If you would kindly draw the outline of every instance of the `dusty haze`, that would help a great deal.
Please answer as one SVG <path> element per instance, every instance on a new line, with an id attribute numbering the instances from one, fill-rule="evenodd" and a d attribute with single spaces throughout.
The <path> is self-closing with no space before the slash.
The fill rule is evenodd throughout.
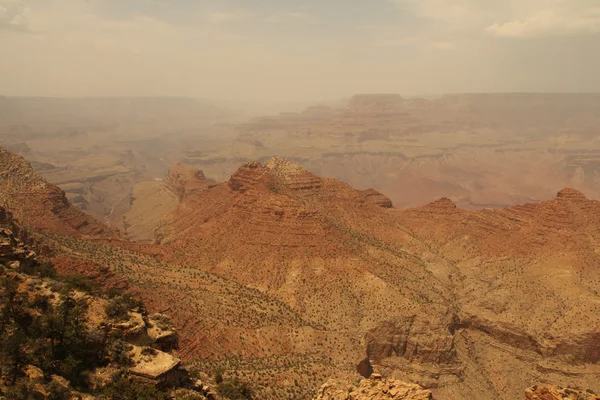
<path id="1" fill-rule="evenodd" d="M 212 399 L 212 386 L 225 398 L 234 386 L 249 384 L 258 400 L 329 399 L 324 393 L 341 388 L 338 399 L 408 399 L 389 379 L 421 385 L 426 399 L 449 400 L 531 400 L 599 399 L 600 385 L 600 14 L 599 0 L 0 0 L 0 299 L 5 308 L 0 357 L 0 393 L 11 399 L 8 366 L 27 363 L 19 389 L 39 391 L 43 376 L 64 389 L 70 384 L 60 375 L 88 365 L 55 348 L 54 309 L 83 327 L 79 313 L 57 302 L 54 283 L 20 278 L 15 271 L 37 271 L 32 256 L 48 258 L 60 273 L 91 289 L 82 276 L 106 288 L 120 288 L 142 299 L 146 305 L 131 313 L 114 297 L 105 308 L 90 304 L 90 346 L 75 355 L 109 354 L 120 362 L 103 361 L 80 381 L 96 388 L 137 374 L 160 387 L 176 383 L 178 363 L 163 352 L 181 343 L 176 356 L 195 373 L 193 387 Z M 63 330 L 56 348 L 79 347 L 79 335 Z M 65 368 L 40 360 L 47 353 L 63 355 Z M 130 318 L 95 325 L 120 308 Z M 104 341 L 119 331 L 124 339 L 104 350 Z M 128 366 L 125 338 L 135 344 L 132 365 Z M 155 313 L 168 314 L 179 334 L 173 332 Z M 352 385 L 372 375 L 359 386 L 369 392 L 355 397 Z M 24 333 L 35 336 L 35 349 L 23 344 Z M 160 366 L 148 361 L 155 354 Z"/>
<path id="2" fill-rule="evenodd" d="M 250 102 L 280 102 L 334 99 L 358 93 L 432 94 L 458 92 L 600 92 L 600 54 L 597 50 L 600 37 L 600 4 L 595 0 L 421 0 L 309 0 L 305 1 L 243 0 L 132 0 L 0 0 L 0 94 L 21 96 L 194 96 Z"/>

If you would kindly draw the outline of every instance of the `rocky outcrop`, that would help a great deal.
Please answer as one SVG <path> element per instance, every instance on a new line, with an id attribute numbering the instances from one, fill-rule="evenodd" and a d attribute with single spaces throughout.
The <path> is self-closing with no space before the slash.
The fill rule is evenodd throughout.
<path id="1" fill-rule="evenodd" d="M 133 363 L 128 369 L 132 374 L 150 381 L 157 386 L 162 387 L 176 387 L 181 386 L 189 380 L 188 372 L 181 367 L 181 360 L 173 355 L 150 347 L 135 346 L 135 344 L 129 354 Z"/>
<path id="2" fill-rule="evenodd" d="M 7 228 L 0 227 L 0 261 L 10 267 L 16 270 L 29 267 L 36 262 L 36 254 L 27 248 L 23 242 L 16 238 L 12 231 Z"/>
<path id="3" fill-rule="evenodd" d="M 188 196 L 190 196 L 200 191 L 208 189 L 214 182 L 206 178 L 203 172 L 193 167 L 176 164 L 169 169 L 166 183 L 168 188 L 182 201 Z"/>
<path id="4" fill-rule="evenodd" d="M 138 309 L 133 309 L 127 315 L 127 317 L 120 321 L 112 323 L 110 326 L 112 333 L 124 338 L 129 342 L 136 345 L 149 345 L 153 348 L 165 352 L 170 352 L 179 348 L 179 336 L 177 331 L 167 315 L 156 313 L 147 316 Z"/>
<path id="5" fill-rule="evenodd" d="M 365 379 L 361 381 L 358 387 L 333 381 L 325 384 L 321 387 L 315 400 L 429 400 L 433 399 L 432 394 L 429 390 L 424 389 L 418 385 L 403 382 L 395 380 L 383 380 L 380 375 L 375 374 L 369 379 Z"/>
<path id="6" fill-rule="evenodd" d="M 169 318 L 163 314 L 155 313 L 147 316 L 147 333 L 153 344 L 152 346 L 163 351 L 170 351 L 178 348 L 179 344 L 179 339 L 178 334 L 174 327 L 171 323 Z"/>
<path id="7" fill-rule="evenodd" d="M 433 320 L 414 315 L 410 317 L 400 318 L 383 322 L 366 334 L 365 339 L 367 346 L 367 356 L 375 364 L 379 363 L 386 358 L 399 357 L 411 362 L 440 364 L 454 362 L 456 356 L 455 352 L 451 325 L 453 321 Z"/>
<path id="8" fill-rule="evenodd" d="M 528 400 L 600 400 L 600 396 L 595 394 L 593 391 L 589 390 L 585 391 L 580 389 L 570 388 L 565 388 L 554 386 L 534 386 L 525 390 L 525 399 Z"/>
<path id="9" fill-rule="evenodd" d="M 132 310 L 128 313 L 127 317 L 122 321 L 112 324 L 111 328 L 113 332 L 118 333 L 120 337 L 122 337 L 130 341 L 135 341 L 141 336 L 145 334 L 147 329 L 145 321 L 143 316 L 140 312 Z"/>
<path id="10" fill-rule="evenodd" d="M 464 372 L 464 365 L 457 357 L 454 334 L 457 328 L 455 318 L 451 317 L 440 318 L 439 316 L 434 319 L 423 315 L 416 315 L 380 322 L 378 326 L 368 331 L 365 337 L 367 358 L 358 365 L 357 369 L 363 376 L 368 377 L 364 372 L 374 371 L 388 377 L 413 381 L 426 388 L 436 388 L 441 380 L 457 382 L 461 380 Z"/>

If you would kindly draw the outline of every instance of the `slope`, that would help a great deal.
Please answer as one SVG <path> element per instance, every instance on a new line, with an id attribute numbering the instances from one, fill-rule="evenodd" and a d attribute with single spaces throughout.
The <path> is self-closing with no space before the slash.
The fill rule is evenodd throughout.
<path id="1" fill-rule="evenodd" d="M 240 168 L 230 180 L 200 193 L 181 204 L 161 232 L 165 260 L 180 260 L 195 267 L 237 280 L 287 304 L 309 322 L 365 347 L 331 355 L 345 369 L 366 355 L 358 370 L 368 373 L 372 365 L 383 374 L 431 388 L 440 399 L 475 397 L 483 399 L 516 398 L 531 384 L 574 381 L 597 390 L 600 322 L 598 236 L 600 229 L 600 203 L 588 200 L 574 189 L 561 190 L 554 200 L 500 210 L 466 211 L 458 209 L 449 199 L 442 199 L 424 207 L 407 210 L 391 209 L 389 200 L 374 191 L 358 191 L 337 180 L 322 179 L 285 160 L 274 159 L 265 164 L 249 163 Z"/>
<path id="2" fill-rule="evenodd" d="M 72 235 L 78 235 L 112 237 L 117 233 L 70 204 L 63 191 L 52 185 L 35 173 L 30 164 L 21 157 L 0 147 L 0 205 L 8 209 L 20 220 L 26 225 L 37 230 Z"/>

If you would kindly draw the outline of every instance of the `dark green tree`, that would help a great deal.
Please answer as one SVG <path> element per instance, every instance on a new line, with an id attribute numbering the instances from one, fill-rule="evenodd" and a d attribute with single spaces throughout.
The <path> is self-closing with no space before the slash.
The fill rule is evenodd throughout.
<path id="1" fill-rule="evenodd" d="M 24 348 L 27 342 L 27 336 L 19 329 L 15 326 L 8 329 L 13 331 L 8 336 L 3 342 L 2 349 L 2 353 L 3 365 L 6 370 L 6 374 L 12 385 L 15 385 L 17 378 L 21 375 L 23 367 L 27 364 L 27 355 Z"/>

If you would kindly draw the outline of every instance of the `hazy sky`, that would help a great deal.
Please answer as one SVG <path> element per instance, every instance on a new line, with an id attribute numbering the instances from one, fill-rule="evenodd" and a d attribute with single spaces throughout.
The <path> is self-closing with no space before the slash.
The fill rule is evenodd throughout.
<path id="1" fill-rule="evenodd" d="M 435 94 L 447 92 L 479 92 L 536 91 L 541 92 L 600 91 L 600 0 L 0 0 L 0 95 L 82 96 L 135 95 L 199 96 L 219 99 L 300 101 L 330 99 L 361 92 L 395 92 L 403 94 Z"/>

